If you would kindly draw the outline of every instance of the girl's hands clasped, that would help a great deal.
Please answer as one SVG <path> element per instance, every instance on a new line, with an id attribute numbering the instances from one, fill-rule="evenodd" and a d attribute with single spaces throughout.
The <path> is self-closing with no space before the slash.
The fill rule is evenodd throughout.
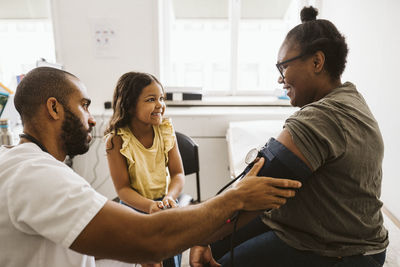
<path id="1" fill-rule="evenodd" d="M 162 201 L 154 201 L 152 202 L 149 210 L 149 214 L 165 209 L 173 208 L 178 207 L 177 203 L 173 198 L 169 196 L 165 196 Z"/>
<path id="2" fill-rule="evenodd" d="M 164 209 L 164 206 L 162 201 L 152 201 L 151 205 L 150 206 L 148 214 L 149 212 L 149 214 L 157 212 Z"/>
<path id="3" fill-rule="evenodd" d="M 162 202 L 164 206 L 164 208 L 173 208 L 178 207 L 176 200 L 175 200 L 170 196 L 165 196 L 162 201 Z"/>

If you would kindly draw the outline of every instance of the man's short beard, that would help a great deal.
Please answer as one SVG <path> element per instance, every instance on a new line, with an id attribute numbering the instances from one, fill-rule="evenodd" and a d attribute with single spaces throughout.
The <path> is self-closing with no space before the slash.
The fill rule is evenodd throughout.
<path id="1" fill-rule="evenodd" d="M 62 131 L 61 136 L 63 143 L 63 147 L 65 151 L 68 156 L 73 157 L 76 155 L 83 154 L 89 150 L 88 133 L 80 119 L 74 114 L 72 112 L 65 104 L 64 106 L 65 114 L 65 118 L 62 125 Z"/>

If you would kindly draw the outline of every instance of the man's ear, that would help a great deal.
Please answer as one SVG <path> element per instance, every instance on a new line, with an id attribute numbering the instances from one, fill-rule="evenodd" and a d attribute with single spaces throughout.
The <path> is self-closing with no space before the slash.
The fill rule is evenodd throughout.
<path id="1" fill-rule="evenodd" d="M 312 59 L 313 61 L 314 67 L 314 71 L 315 73 L 319 73 L 323 70 L 325 62 L 325 54 L 321 51 L 317 51 L 314 55 Z"/>
<path id="2" fill-rule="evenodd" d="M 55 120 L 57 120 L 61 118 L 60 113 L 61 109 L 61 105 L 57 100 L 56 98 L 52 97 L 51 97 L 47 99 L 46 106 L 48 112 L 50 117 L 51 117 Z"/>

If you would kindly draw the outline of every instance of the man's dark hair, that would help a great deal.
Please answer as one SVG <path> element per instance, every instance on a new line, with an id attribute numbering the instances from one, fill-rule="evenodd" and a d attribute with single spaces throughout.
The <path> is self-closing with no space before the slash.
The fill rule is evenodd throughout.
<path id="1" fill-rule="evenodd" d="M 298 25 L 288 32 L 286 39 L 290 44 L 298 46 L 302 54 L 306 55 L 311 55 L 318 51 L 322 51 L 325 56 L 325 65 L 324 67 L 330 75 L 332 79 L 339 79 L 345 68 L 348 49 L 345 38 L 337 29 L 334 24 L 327 20 L 319 19 L 315 19 L 318 14 L 318 10 L 313 7 L 304 7 L 301 11 L 300 15 L 302 23 Z"/>
<path id="2" fill-rule="evenodd" d="M 53 97 L 57 99 L 57 101 L 64 105 L 67 103 L 67 97 L 72 93 L 74 89 L 69 78 L 77 76 L 62 70 L 48 67 L 40 67 L 32 70 L 24 77 L 17 87 L 14 99 L 14 104 L 21 117 L 23 122 L 32 118 L 35 116 L 40 105 L 45 104 L 48 98 Z"/>

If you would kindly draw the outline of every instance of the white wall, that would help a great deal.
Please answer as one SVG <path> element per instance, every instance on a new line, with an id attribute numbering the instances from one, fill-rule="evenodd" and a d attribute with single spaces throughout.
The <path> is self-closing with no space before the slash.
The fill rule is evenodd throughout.
<path id="1" fill-rule="evenodd" d="M 400 91 L 398 78 L 399 72 L 400 52 L 399 48 L 400 42 L 400 0 L 350 0 L 327 0 L 322 3 L 321 17 L 331 20 L 346 37 L 350 48 L 347 67 L 343 77 L 343 81 L 349 80 L 355 83 L 361 93 L 362 92 L 380 125 L 385 144 L 385 154 L 383 170 L 383 177 L 382 199 L 390 211 L 400 218 L 400 199 L 399 195 L 400 181 L 398 166 L 400 142 L 400 130 L 399 107 Z"/>
<path id="2" fill-rule="evenodd" d="M 157 0 L 84 0 L 51 0 L 56 44 L 56 56 L 58 62 L 64 64 L 66 70 L 76 75 L 84 82 L 93 101 L 92 107 L 95 109 L 102 108 L 105 101 L 110 101 L 117 80 L 123 73 L 134 70 L 138 70 L 152 73 L 158 76 L 158 35 Z M 108 46 L 96 45 L 95 36 L 95 30 L 100 28 L 107 29 L 113 29 L 115 33 Z"/>

